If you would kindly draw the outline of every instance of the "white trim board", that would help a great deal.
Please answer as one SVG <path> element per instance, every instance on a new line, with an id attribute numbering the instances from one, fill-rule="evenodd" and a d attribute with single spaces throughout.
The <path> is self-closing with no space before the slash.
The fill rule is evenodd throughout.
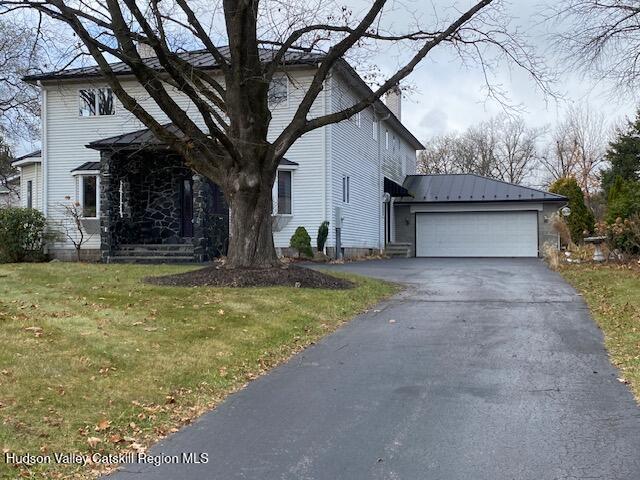
<path id="1" fill-rule="evenodd" d="M 543 211 L 543 203 L 527 202 L 498 202 L 494 203 L 472 202 L 467 203 L 425 204 L 410 205 L 410 213 L 447 212 L 461 212 L 484 211 L 532 211 L 530 210 Z"/>

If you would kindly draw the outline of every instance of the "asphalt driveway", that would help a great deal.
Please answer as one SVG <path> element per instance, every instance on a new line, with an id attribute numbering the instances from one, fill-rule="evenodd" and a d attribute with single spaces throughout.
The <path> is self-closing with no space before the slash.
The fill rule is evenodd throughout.
<path id="1" fill-rule="evenodd" d="M 208 453 L 208 464 L 130 465 L 110 479 L 260 479 L 346 479 L 470 480 L 561 479 L 640 479 L 640 409 L 608 360 L 600 335 L 580 296 L 557 275 L 536 259 L 405 259 L 356 263 L 333 268 L 411 284 L 405 292 L 364 315 L 230 398 L 223 405 L 153 448 L 152 454 Z"/>

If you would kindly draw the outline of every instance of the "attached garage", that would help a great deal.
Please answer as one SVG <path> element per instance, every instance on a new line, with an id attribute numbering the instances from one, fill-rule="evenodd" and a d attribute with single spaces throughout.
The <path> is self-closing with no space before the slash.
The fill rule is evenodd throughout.
<path id="1" fill-rule="evenodd" d="M 416 214 L 416 256 L 421 257 L 538 257 L 538 220 L 536 211 L 478 211 L 476 212 L 437 212 Z"/>
<path id="2" fill-rule="evenodd" d="M 557 233 L 553 231 L 549 218 L 568 202 L 564 197 L 537 189 L 512 184 L 475 175 L 415 175 L 407 177 L 403 186 L 409 195 L 393 198 L 393 233 L 390 244 L 406 245 L 410 255 L 421 257 L 539 257 L 543 243 L 558 243 Z"/>

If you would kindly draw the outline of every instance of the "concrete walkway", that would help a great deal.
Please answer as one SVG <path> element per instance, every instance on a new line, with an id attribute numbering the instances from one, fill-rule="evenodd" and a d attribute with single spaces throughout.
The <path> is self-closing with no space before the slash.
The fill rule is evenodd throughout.
<path id="1" fill-rule="evenodd" d="M 590 318 L 582 298 L 557 275 L 536 259 L 405 259 L 356 263 L 332 268 L 411 284 L 405 292 L 364 315 L 233 396 L 215 410 L 153 448 L 151 454 L 208 453 L 208 464 L 128 465 L 111 479 L 221 479 L 304 479 L 349 480 L 368 479 L 447 480 L 640 479 L 640 411 L 627 387 L 617 381 L 618 374 L 608 361 L 601 334 Z"/>

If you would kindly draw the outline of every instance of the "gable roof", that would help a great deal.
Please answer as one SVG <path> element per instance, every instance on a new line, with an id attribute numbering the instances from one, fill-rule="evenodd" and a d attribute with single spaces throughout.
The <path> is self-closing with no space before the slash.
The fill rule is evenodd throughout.
<path id="1" fill-rule="evenodd" d="M 83 67 L 30 75 L 23 77 L 24 82 L 35 83 L 39 81 L 58 81 L 102 78 L 103 74 L 98 66 Z M 374 104 L 375 108 L 380 110 L 391 124 L 395 128 L 403 135 L 416 150 L 421 150 L 425 148 L 422 144 L 393 113 L 382 100 L 377 100 Z M 178 54 L 182 59 L 202 70 L 214 70 L 220 67 L 211 53 L 207 49 L 184 52 Z M 321 52 L 288 51 L 285 55 L 282 64 L 291 66 L 298 65 L 302 66 L 306 65 L 311 66 L 318 64 L 327 56 Z M 346 60 L 342 59 L 336 63 L 336 68 L 344 73 L 355 82 L 356 87 L 367 94 L 373 92 L 369 86 Z M 121 76 L 132 75 L 130 67 L 123 62 L 117 62 L 110 65 L 114 73 Z M 260 48 L 259 53 L 261 60 L 266 63 L 272 59 L 275 54 L 276 49 Z M 157 71 L 163 70 L 156 56 L 143 59 L 143 63 Z M 229 46 L 223 46 L 218 49 L 224 56 L 229 57 Z"/>
<path id="2" fill-rule="evenodd" d="M 409 192 L 412 197 L 403 197 L 397 201 L 401 203 L 418 203 L 422 202 L 435 203 L 450 203 L 524 201 L 554 201 L 558 202 L 567 201 L 566 197 L 534 188 L 527 187 L 473 174 L 443 174 L 441 175 L 411 175 L 407 177 L 403 185 Z"/>
<path id="3" fill-rule="evenodd" d="M 81 67 L 24 76 L 23 80 L 29 83 L 33 83 L 38 81 L 87 78 L 103 76 L 101 69 L 97 66 Z M 212 54 L 206 49 L 188 51 L 177 53 L 181 59 L 202 70 L 211 70 L 216 69 L 220 66 Z M 289 51 L 284 55 L 283 65 L 313 65 L 320 61 L 326 56 L 322 53 L 316 52 Z M 109 64 L 116 75 L 132 75 L 130 67 L 123 62 Z M 259 53 L 261 61 L 266 63 L 274 57 L 276 49 L 260 48 Z M 141 59 L 145 65 L 157 71 L 163 70 L 156 56 Z M 223 56 L 229 58 L 229 46 L 223 46 L 218 49 Z"/>

